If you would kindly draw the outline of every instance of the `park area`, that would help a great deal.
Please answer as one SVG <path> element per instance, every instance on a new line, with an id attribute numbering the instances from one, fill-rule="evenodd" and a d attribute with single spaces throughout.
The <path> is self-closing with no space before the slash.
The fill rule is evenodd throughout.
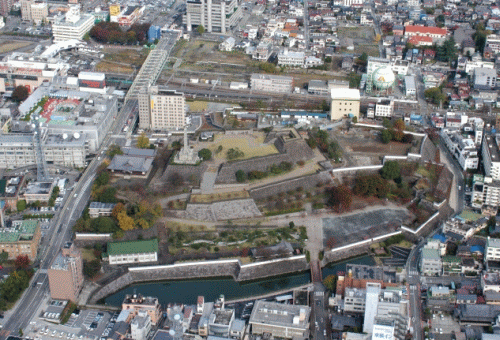
<path id="1" fill-rule="evenodd" d="M 217 160 L 222 160 L 227 158 L 227 152 L 232 149 L 237 149 L 244 154 L 236 159 L 240 160 L 269 155 L 278 153 L 278 151 L 273 144 L 264 144 L 265 134 L 258 132 L 254 132 L 253 134 L 243 135 L 232 135 L 218 134 L 214 136 L 214 142 L 210 143 L 200 143 L 201 148 L 207 147 L 212 151 L 213 157 Z"/>

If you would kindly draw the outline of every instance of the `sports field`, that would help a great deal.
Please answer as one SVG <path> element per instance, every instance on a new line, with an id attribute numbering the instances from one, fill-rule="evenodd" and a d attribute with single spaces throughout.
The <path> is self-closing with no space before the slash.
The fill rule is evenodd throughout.
<path id="1" fill-rule="evenodd" d="M 244 157 L 237 159 L 239 160 L 269 155 L 278 153 L 278 151 L 273 144 L 264 144 L 264 140 L 265 136 L 261 133 L 256 132 L 252 134 L 236 136 L 226 135 L 215 135 L 215 141 L 208 147 L 212 152 L 214 158 L 219 159 L 225 159 L 227 151 L 232 148 L 237 148 L 244 153 Z M 222 146 L 222 150 L 217 153 L 219 146 Z"/>

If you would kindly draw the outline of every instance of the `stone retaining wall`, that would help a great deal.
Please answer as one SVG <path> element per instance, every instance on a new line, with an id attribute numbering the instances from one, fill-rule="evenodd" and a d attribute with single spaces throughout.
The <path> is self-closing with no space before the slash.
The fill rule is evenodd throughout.
<path id="1" fill-rule="evenodd" d="M 192 262 L 180 263 L 173 265 L 138 267 L 130 268 L 128 272 L 105 286 L 96 289 L 87 303 L 94 304 L 98 301 L 132 284 L 151 281 L 159 281 L 202 278 L 213 277 L 231 277 L 236 281 L 242 281 L 255 280 L 297 272 L 308 270 L 309 266 L 305 260 L 305 256 L 296 256 L 288 258 L 266 261 L 244 265 L 238 260 L 231 260 Z"/>

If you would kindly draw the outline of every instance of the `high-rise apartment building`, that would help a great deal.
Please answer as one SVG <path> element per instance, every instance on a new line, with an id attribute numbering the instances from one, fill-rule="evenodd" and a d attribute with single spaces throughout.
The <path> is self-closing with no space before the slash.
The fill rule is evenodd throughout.
<path id="1" fill-rule="evenodd" d="M 79 293 L 83 285 L 83 264 L 80 251 L 70 242 L 67 242 L 52 263 L 48 271 L 49 284 L 51 296 L 54 299 L 76 301 Z"/>
<path id="2" fill-rule="evenodd" d="M 218 32 L 225 33 L 237 24 L 237 22 L 242 16 L 242 11 L 237 0 L 188 0 L 186 6 L 186 13 L 183 17 L 183 23 L 186 27 L 188 31 L 192 31 L 193 26 L 203 26 L 207 32 Z"/>
<path id="3" fill-rule="evenodd" d="M 154 131 L 158 130 L 162 131 L 167 130 L 178 129 L 184 127 L 186 115 L 185 108 L 185 99 L 184 94 L 173 90 L 169 90 L 160 86 L 152 86 L 147 89 L 143 89 L 139 96 L 139 128 L 152 130 Z"/>

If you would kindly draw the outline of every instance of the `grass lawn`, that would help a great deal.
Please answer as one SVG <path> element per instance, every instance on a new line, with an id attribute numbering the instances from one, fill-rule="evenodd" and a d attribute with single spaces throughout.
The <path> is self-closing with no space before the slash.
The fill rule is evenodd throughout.
<path id="1" fill-rule="evenodd" d="M 191 112 L 200 112 L 206 110 L 208 106 L 208 102 L 204 101 L 200 101 L 199 100 L 195 101 L 187 102 L 188 105 Z"/>
<path id="2" fill-rule="evenodd" d="M 8 41 L 0 44 L 0 53 L 5 53 L 13 51 L 27 46 L 31 44 L 32 44 L 32 42 L 26 41 Z"/>
<path id="3" fill-rule="evenodd" d="M 87 249 L 83 248 L 81 249 L 82 255 L 82 259 L 86 261 L 91 261 L 95 259 L 97 259 L 96 258 L 93 253 L 93 249 Z"/>
<path id="4" fill-rule="evenodd" d="M 404 240 L 402 241 L 397 244 L 394 245 L 397 246 L 404 248 L 411 248 L 413 245 L 414 244 L 406 240 Z"/>
<path id="5" fill-rule="evenodd" d="M 125 73 L 123 74 L 133 73 L 134 71 L 135 70 L 131 67 L 125 66 L 121 64 L 116 64 L 115 62 L 102 60 L 96 66 L 96 71 L 102 72 L 119 73 Z"/>
<path id="6" fill-rule="evenodd" d="M 250 197 L 248 192 L 246 191 L 236 191 L 234 192 L 230 192 L 214 194 L 209 194 L 201 195 L 203 194 L 195 195 L 191 195 L 191 202 L 194 203 L 209 203 L 228 200 L 237 199 L 249 198 Z"/>
<path id="7" fill-rule="evenodd" d="M 225 159 L 227 151 L 232 148 L 237 148 L 244 153 L 244 157 L 237 159 L 239 160 L 265 156 L 278 153 L 278 151 L 274 145 L 270 144 L 264 144 L 264 134 L 260 133 L 254 133 L 251 135 L 247 135 L 243 137 L 239 136 L 221 135 L 216 135 L 213 143 L 209 147 L 213 154 L 214 158 L 219 159 Z M 219 154 L 214 152 L 222 145 L 222 150 Z"/>

